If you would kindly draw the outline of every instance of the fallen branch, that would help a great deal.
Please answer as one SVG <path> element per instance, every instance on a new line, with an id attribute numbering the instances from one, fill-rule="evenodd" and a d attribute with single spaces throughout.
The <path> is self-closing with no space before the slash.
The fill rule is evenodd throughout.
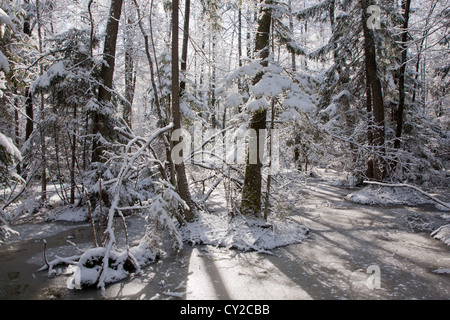
<path id="1" fill-rule="evenodd" d="M 50 278 L 56 275 L 57 275 L 57 271 L 53 268 L 59 265 L 77 265 L 79 259 L 80 259 L 81 255 L 75 255 L 73 256 L 64 258 L 64 257 L 55 256 L 55 260 L 49 261 L 45 258 L 44 257 L 45 263 L 46 264 L 35 271 L 36 272 L 40 272 L 46 270 L 48 270 L 48 277 Z"/>
<path id="2" fill-rule="evenodd" d="M 120 210 L 118 210 L 119 206 L 121 186 L 123 181 L 132 167 L 137 158 L 141 156 L 143 153 L 158 136 L 174 127 L 173 121 L 170 124 L 163 128 L 157 129 L 133 155 L 129 153 L 132 144 L 134 144 L 137 139 L 136 137 L 128 143 L 123 154 L 123 162 L 115 183 L 113 189 L 114 196 L 107 216 L 107 227 L 104 232 L 105 242 L 104 250 L 101 267 L 96 283 L 97 287 L 101 289 L 103 294 L 108 277 L 107 275 L 110 264 L 109 260 L 111 252 L 116 243 L 116 240 L 114 232 L 114 217 L 117 212 L 120 216 L 121 214 Z M 132 256 L 132 253 L 127 250 L 128 254 L 128 257 Z"/>
<path id="3" fill-rule="evenodd" d="M 413 189 L 417 191 L 430 199 L 443 206 L 449 209 L 450 209 L 450 204 L 448 204 L 434 197 L 417 187 L 412 185 L 402 183 L 400 184 L 396 184 L 384 183 L 373 181 L 363 181 L 363 183 L 368 184 L 378 185 L 388 187 L 404 187 Z"/>
<path id="4" fill-rule="evenodd" d="M 205 195 L 204 195 L 200 201 L 201 204 L 204 204 L 208 198 L 214 190 L 220 183 L 223 179 L 222 178 L 218 178 Z"/>

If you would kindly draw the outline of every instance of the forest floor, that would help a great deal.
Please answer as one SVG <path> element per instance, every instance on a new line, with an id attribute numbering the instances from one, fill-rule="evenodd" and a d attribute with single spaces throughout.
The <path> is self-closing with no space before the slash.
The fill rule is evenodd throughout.
<path id="1" fill-rule="evenodd" d="M 169 249 L 159 261 L 144 268 L 140 274 L 107 286 L 105 294 L 106 299 L 317 299 L 450 299 L 450 247 L 430 236 L 432 230 L 448 222 L 448 211 L 442 211 L 432 204 L 382 206 L 357 204 L 348 200 L 347 195 L 356 191 L 331 185 L 326 179 L 308 178 L 304 184 L 295 207 L 291 208 L 291 218 L 310 229 L 308 237 L 301 242 L 270 250 L 270 253 L 244 252 L 238 250 L 204 245 L 186 246 L 178 252 Z M 49 279 L 46 272 L 35 272 L 43 263 L 41 238 L 46 237 L 48 255 L 71 256 L 74 248 L 66 243 L 68 239 L 81 247 L 89 247 L 91 240 L 90 227 L 87 223 L 49 222 L 20 224 L 15 228 L 22 233 L 20 239 L 12 239 L 0 248 L 0 299 L 102 299 L 97 289 L 68 290 L 66 284 L 68 278 L 61 269 L 62 275 Z M 223 197 L 217 192 L 207 201 L 210 211 L 223 211 Z M 129 233 L 142 228 L 142 223 L 131 216 L 128 220 Z M 450 201 L 448 192 L 444 189 L 438 196 L 443 201 Z"/>

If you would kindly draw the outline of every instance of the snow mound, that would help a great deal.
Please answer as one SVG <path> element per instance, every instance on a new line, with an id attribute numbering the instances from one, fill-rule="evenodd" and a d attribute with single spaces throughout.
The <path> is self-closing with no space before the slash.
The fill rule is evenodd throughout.
<path id="1" fill-rule="evenodd" d="M 279 247 L 301 242 L 307 236 L 309 229 L 290 219 L 269 219 L 267 222 L 261 219 L 253 218 L 246 218 L 240 215 L 230 219 L 220 217 L 216 215 L 204 213 L 197 221 L 188 224 L 182 227 L 180 231 L 184 241 L 193 244 L 203 244 L 233 248 L 244 251 L 255 251 L 262 252 Z"/>
<path id="2" fill-rule="evenodd" d="M 86 207 L 79 207 L 72 205 L 67 205 L 69 206 L 55 208 L 49 212 L 47 217 L 47 221 L 56 221 L 77 222 L 84 222 L 88 221 L 88 213 Z"/>
<path id="3" fill-rule="evenodd" d="M 437 269 L 432 271 L 435 273 L 442 274 L 450 274 L 450 269 L 448 268 L 444 268 L 440 267 Z"/>
<path id="4" fill-rule="evenodd" d="M 387 187 L 373 186 L 369 186 L 350 194 L 345 198 L 355 203 L 367 205 L 408 205 L 412 206 L 420 204 L 429 203 L 430 201 L 425 197 L 418 192 L 412 189 L 404 188 Z"/>
<path id="5" fill-rule="evenodd" d="M 431 233 L 431 236 L 436 239 L 440 240 L 449 246 L 450 246 L 450 224 L 446 224 L 438 228 L 438 229 Z"/>
<path id="6" fill-rule="evenodd" d="M 82 286 L 92 286 L 96 284 L 100 276 L 102 269 L 102 263 L 106 250 L 104 247 L 96 247 L 88 250 L 81 256 L 79 260 L 73 276 L 67 280 L 67 285 L 68 289 L 81 289 Z M 127 275 L 127 270 L 123 267 L 128 258 L 126 252 L 112 251 L 109 258 L 110 262 L 107 271 L 107 277 L 106 282 L 112 282 L 124 279 Z"/>

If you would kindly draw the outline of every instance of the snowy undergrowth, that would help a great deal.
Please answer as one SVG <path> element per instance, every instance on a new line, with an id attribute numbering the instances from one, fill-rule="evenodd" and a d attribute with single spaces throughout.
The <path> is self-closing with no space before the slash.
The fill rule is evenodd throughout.
<path id="1" fill-rule="evenodd" d="M 270 219 L 266 222 L 260 219 L 254 218 L 246 218 L 240 215 L 230 219 L 207 213 L 203 213 L 197 220 L 182 227 L 180 232 L 185 242 L 192 244 L 202 244 L 232 248 L 244 251 L 252 251 L 265 252 L 274 248 L 300 242 L 306 238 L 309 230 L 304 226 L 290 219 Z"/>

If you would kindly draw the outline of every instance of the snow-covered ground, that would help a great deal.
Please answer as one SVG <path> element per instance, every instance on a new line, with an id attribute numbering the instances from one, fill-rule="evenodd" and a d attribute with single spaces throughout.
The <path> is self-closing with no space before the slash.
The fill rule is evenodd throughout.
<path id="1" fill-rule="evenodd" d="M 369 193 L 364 189 L 348 189 L 331 186 L 331 180 L 323 175 L 317 178 L 306 177 L 300 174 L 282 180 L 291 182 L 285 191 L 273 189 L 279 201 L 273 205 L 279 211 L 271 213 L 276 219 L 268 222 L 269 228 L 244 224 L 232 225 L 222 211 L 220 189 L 207 200 L 211 214 L 205 215 L 184 234 L 185 240 L 190 239 L 180 251 L 172 250 L 170 241 L 163 240 L 163 254 L 160 260 L 142 269 L 140 274 L 133 274 L 121 281 L 107 286 L 104 297 L 114 299 L 326 299 L 450 299 L 450 248 L 445 241 L 448 237 L 448 227 L 440 227 L 449 223 L 449 212 L 429 203 L 413 205 L 405 195 L 406 206 L 398 203 L 394 206 L 386 204 L 368 205 L 353 202 L 348 195 L 359 191 L 373 198 L 377 193 Z M 55 207 L 46 214 L 55 221 L 13 226 L 22 234 L 0 248 L 0 297 L 17 298 L 52 298 L 71 299 L 102 298 L 97 290 L 67 290 L 67 280 L 73 271 L 61 268 L 60 276 L 49 279 L 46 272 L 35 272 L 43 263 L 41 238 L 47 239 L 47 253 L 49 261 L 56 256 L 69 256 L 78 251 L 67 240 L 84 249 L 92 246 L 92 233 L 88 222 L 57 222 L 69 212 Z M 131 244 L 137 244 L 145 229 L 142 218 L 133 216 L 126 218 Z M 123 232 L 118 225 L 119 246 L 124 246 Z M 71 209 L 71 218 L 84 213 Z M 436 189 L 434 195 L 448 202 Z M 385 191 L 383 197 L 396 198 Z M 255 245 L 257 251 L 246 251 Z M 274 238 L 274 231 L 279 231 L 278 237 Z M 277 239 L 286 243 L 276 243 L 273 239 Z"/>

